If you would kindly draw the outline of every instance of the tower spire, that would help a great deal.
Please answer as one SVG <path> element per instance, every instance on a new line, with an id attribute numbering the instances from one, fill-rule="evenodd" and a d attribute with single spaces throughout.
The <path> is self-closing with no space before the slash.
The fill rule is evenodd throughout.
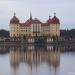
<path id="1" fill-rule="evenodd" d="M 32 20 L 32 13 L 30 11 L 30 20 Z"/>
<path id="2" fill-rule="evenodd" d="M 14 11 L 14 16 L 16 16 L 16 13 Z"/>
<path id="3" fill-rule="evenodd" d="M 56 13 L 54 11 L 54 16 L 56 16 Z"/>
<path id="4" fill-rule="evenodd" d="M 49 20 L 51 18 L 50 14 L 49 16 Z"/>

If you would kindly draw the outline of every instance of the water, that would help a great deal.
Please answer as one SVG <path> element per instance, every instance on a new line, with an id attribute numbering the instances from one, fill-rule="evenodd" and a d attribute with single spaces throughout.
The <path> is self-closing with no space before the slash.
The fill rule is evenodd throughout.
<path id="1" fill-rule="evenodd" d="M 10 47 L 0 46 L 0 50 L 2 50 L 5 52 L 1 52 L 0 57 L 0 75 L 75 75 L 75 50 L 74 52 L 75 48 L 73 47 L 68 46 L 64 47 L 60 47 L 49 45 L 51 46 L 47 45 L 49 46 L 41 46 L 43 47 L 37 46 L 35 47 L 31 45 L 32 46 L 14 46 Z M 6 51 L 7 50 L 9 51 Z"/>

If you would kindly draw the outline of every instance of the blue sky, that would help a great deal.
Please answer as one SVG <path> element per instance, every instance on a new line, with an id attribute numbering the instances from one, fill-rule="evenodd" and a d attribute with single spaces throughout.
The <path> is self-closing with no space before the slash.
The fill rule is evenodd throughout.
<path id="1" fill-rule="evenodd" d="M 0 29 L 5 29 L 9 30 L 9 26 L 10 20 L 12 17 L 14 13 L 15 12 L 16 12 L 16 16 L 20 19 L 21 22 L 25 22 L 29 17 L 30 16 L 30 12 L 32 12 L 33 18 L 38 18 L 43 22 L 44 22 L 48 19 L 49 15 L 50 15 L 52 18 L 54 14 L 53 14 L 55 11 L 57 16 L 60 20 L 61 24 L 60 28 L 63 29 L 70 29 L 75 28 L 75 0 L 0 0 Z"/>

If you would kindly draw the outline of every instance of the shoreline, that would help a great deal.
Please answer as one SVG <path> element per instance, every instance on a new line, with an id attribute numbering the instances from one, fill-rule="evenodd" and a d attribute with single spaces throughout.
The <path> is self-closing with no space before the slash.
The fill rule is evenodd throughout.
<path id="1" fill-rule="evenodd" d="M 75 45 L 75 41 L 57 41 L 49 42 L 47 43 L 48 42 L 43 42 L 39 43 L 41 42 L 31 43 L 18 41 L 14 41 L 10 42 L 11 41 L 8 42 L 4 41 L 0 41 L 0 46 L 2 45 L 6 45 L 10 46 L 13 45 L 55 45 L 59 46 L 64 45 Z"/>

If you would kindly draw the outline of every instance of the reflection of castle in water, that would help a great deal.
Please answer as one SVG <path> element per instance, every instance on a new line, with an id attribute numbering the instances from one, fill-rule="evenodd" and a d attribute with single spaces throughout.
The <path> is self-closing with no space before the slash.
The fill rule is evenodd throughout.
<path id="1" fill-rule="evenodd" d="M 11 63 L 12 67 L 15 68 L 18 66 L 19 66 L 20 63 L 26 63 L 30 65 L 30 66 L 35 65 L 36 66 L 44 62 L 48 63 L 50 66 L 54 67 L 58 67 L 60 62 L 60 51 L 56 49 L 58 48 L 54 48 L 53 46 L 48 46 L 45 48 L 34 48 L 34 46 L 28 46 L 27 48 L 23 47 L 11 47 L 10 49 Z M 47 50 L 43 50 L 46 49 L 47 48 Z"/>

